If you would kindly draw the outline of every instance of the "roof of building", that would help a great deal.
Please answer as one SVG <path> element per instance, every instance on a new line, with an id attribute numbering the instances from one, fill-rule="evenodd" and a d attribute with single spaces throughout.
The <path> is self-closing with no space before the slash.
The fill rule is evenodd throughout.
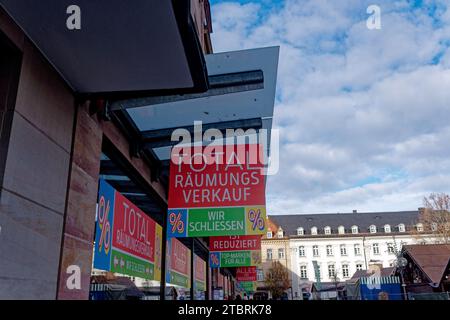
<path id="1" fill-rule="evenodd" d="M 304 230 L 304 234 L 311 234 L 311 227 L 318 227 L 318 234 L 324 234 L 324 228 L 327 226 L 331 227 L 333 235 L 337 233 L 339 226 L 345 226 L 346 233 L 350 233 L 352 226 L 357 225 L 360 233 L 366 233 L 371 225 L 375 225 L 378 230 L 383 230 L 385 224 L 390 224 L 393 233 L 399 224 L 404 224 L 406 231 L 409 231 L 415 223 L 419 215 L 419 211 L 400 211 L 398 212 L 366 212 L 314 214 L 269 215 L 269 217 L 275 224 L 282 227 L 286 235 L 297 235 L 297 229 L 301 226 Z"/>
<path id="2" fill-rule="evenodd" d="M 404 253 L 408 254 L 415 263 L 426 275 L 433 283 L 439 284 L 441 281 L 445 273 L 450 261 L 450 244 L 431 244 L 429 245 L 405 245 L 402 249 Z"/>
<path id="3" fill-rule="evenodd" d="M 364 277 L 369 277 L 374 275 L 375 271 L 373 270 L 357 270 L 349 281 L 352 282 Z M 379 277 L 385 277 L 393 275 L 394 269 L 396 268 L 392 267 L 388 267 L 386 268 L 381 268 L 380 271 Z"/>
<path id="4" fill-rule="evenodd" d="M 118 276 L 110 277 L 103 275 L 97 275 L 91 277 L 91 284 L 104 284 L 108 286 L 108 290 L 113 291 L 124 291 L 127 296 L 133 296 L 140 297 L 144 295 L 137 287 L 133 281 L 128 277 Z"/>
<path id="5" fill-rule="evenodd" d="M 335 291 L 337 287 L 337 289 L 338 291 L 343 290 L 345 289 L 346 283 L 344 282 L 336 282 L 338 283 L 332 282 L 322 282 L 318 283 L 316 282 L 312 284 L 312 289 L 311 291 L 321 292 L 330 291 Z"/>

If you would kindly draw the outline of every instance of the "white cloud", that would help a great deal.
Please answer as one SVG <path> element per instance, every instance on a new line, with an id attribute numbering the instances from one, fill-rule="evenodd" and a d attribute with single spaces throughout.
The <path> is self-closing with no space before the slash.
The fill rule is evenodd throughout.
<path id="1" fill-rule="evenodd" d="M 269 178 L 268 189 L 268 206 L 270 214 L 302 212 L 392 210 L 414 209 L 421 205 L 423 196 L 433 191 L 450 192 L 450 149 L 447 145 L 450 137 L 450 9 L 447 1 L 430 1 L 437 6 L 431 17 L 429 9 L 411 7 L 408 1 L 379 1 L 382 11 L 382 30 L 367 30 L 365 22 L 368 1 L 328 1 L 322 0 L 300 1 L 288 0 L 283 7 L 269 10 L 257 1 L 241 5 L 235 1 L 213 4 L 213 42 L 216 52 L 271 45 L 281 45 L 278 86 L 278 100 L 275 107 L 274 124 L 281 132 L 280 174 Z"/>

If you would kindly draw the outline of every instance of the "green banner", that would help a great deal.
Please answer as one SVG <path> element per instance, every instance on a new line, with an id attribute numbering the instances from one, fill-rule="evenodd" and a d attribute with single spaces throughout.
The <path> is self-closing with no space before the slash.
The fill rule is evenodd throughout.
<path id="1" fill-rule="evenodd" d="M 196 280 L 194 283 L 194 290 L 202 291 L 206 291 L 206 283 L 202 281 Z"/>
<path id="2" fill-rule="evenodd" d="M 112 251 L 111 270 L 113 272 L 134 276 L 146 279 L 154 279 L 154 265 L 151 263 L 133 256 L 129 255 L 113 249 Z"/>
<path id="3" fill-rule="evenodd" d="M 221 267 L 230 267 L 247 266 L 251 266 L 251 251 L 238 251 L 236 252 L 222 252 L 220 256 L 220 261 Z"/>
<path id="4" fill-rule="evenodd" d="M 210 268 L 229 267 L 236 267 L 259 266 L 261 263 L 261 251 L 232 251 L 226 252 L 210 252 Z"/>
<path id="5" fill-rule="evenodd" d="M 171 269 L 170 276 L 170 283 L 176 285 L 183 286 L 181 287 L 189 288 L 190 286 L 189 279 L 190 278 L 183 275 L 172 270 Z"/>
<path id="6" fill-rule="evenodd" d="M 248 293 L 255 292 L 256 290 L 256 282 L 250 281 L 243 281 L 238 283 L 241 289 L 246 292 Z"/>
<path id="7" fill-rule="evenodd" d="M 197 237 L 220 236 L 257 235 L 261 235 L 265 233 L 266 227 L 266 211 L 264 206 L 257 207 L 232 207 L 173 209 L 168 210 L 168 222 L 167 237 Z"/>
<path id="8" fill-rule="evenodd" d="M 228 235 L 245 235 L 245 210 L 241 207 L 236 208 L 232 207 L 230 208 L 204 209 L 189 209 L 188 228 L 187 230 L 189 237 L 198 237 L 207 236 L 213 233 L 215 234 Z"/>

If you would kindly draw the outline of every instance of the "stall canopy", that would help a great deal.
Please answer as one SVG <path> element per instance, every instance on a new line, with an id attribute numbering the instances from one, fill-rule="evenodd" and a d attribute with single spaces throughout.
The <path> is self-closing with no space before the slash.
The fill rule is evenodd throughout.
<path id="1" fill-rule="evenodd" d="M 208 86 L 208 82 L 204 58 L 190 12 L 189 0 L 135 0 L 131 1 L 115 0 L 102 0 L 98 1 L 86 0 L 0 0 L 0 4 L 8 13 L 60 74 L 74 91 L 82 95 L 109 97 L 140 96 L 144 94 L 156 95 L 185 92 L 204 92 Z M 79 29 L 71 29 L 67 27 L 67 20 L 76 12 L 67 9 L 74 5 L 79 6 Z"/>

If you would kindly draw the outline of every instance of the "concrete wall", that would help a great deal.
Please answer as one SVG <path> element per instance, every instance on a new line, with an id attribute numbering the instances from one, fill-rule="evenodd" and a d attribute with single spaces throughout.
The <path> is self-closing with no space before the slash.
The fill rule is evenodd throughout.
<path id="1" fill-rule="evenodd" d="M 0 28 L 16 45 L 23 53 L 23 57 L 20 80 L 17 95 L 3 182 L 0 197 L 0 299 L 52 299 L 56 297 L 61 238 L 66 201 L 66 196 L 75 109 L 73 95 L 58 75 L 45 61 L 40 54 L 1 10 L 0 15 Z"/>

